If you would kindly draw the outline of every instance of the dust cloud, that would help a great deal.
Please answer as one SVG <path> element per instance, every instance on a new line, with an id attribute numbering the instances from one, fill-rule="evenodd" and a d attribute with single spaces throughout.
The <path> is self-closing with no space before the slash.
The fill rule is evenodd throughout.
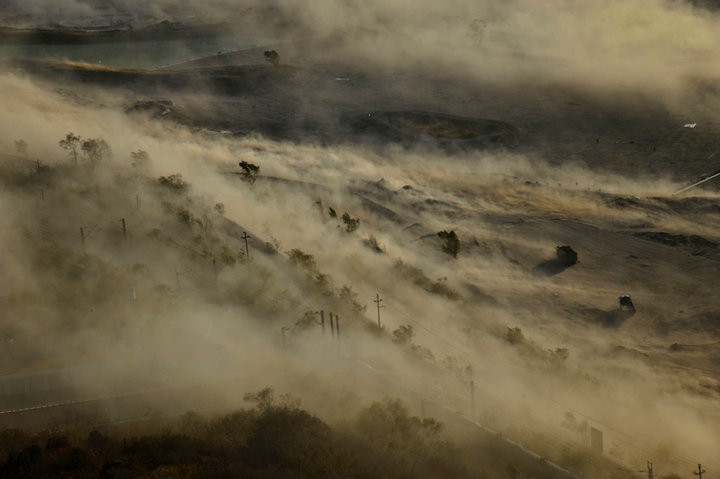
<path id="1" fill-rule="evenodd" d="M 235 136 L 124 114 L 112 95 L 88 106 L 73 102 L 48 85 L 13 71 L 0 75 L 3 188 L 0 236 L 4 361 L 13 366 L 75 355 L 94 366 L 77 374 L 73 386 L 89 395 L 178 388 L 190 399 L 178 406 L 230 408 L 243 393 L 270 384 L 299 396 L 312 412 L 336 422 L 383 395 L 403 396 L 417 409 L 421 398 L 439 410 L 447 406 L 552 457 L 559 441 L 586 441 L 590 425 L 604 432 L 607 453 L 630 470 L 651 458 L 672 468 L 713 461 L 718 445 L 720 371 L 702 353 L 702 344 L 716 352 L 715 258 L 639 238 L 637 234 L 662 232 L 717 241 L 717 194 L 706 190 L 687 202 L 670 195 L 683 185 L 668 175 L 628 175 L 571 161 L 553 162 L 527 151 L 496 149 L 448 154 L 439 148 L 281 141 L 257 135 Z M 514 2 L 363 2 L 277 3 L 281 20 L 293 19 L 298 33 L 337 41 L 324 54 L 422 74 L 433 69 L 471 84 L 560 84 L 598 97 L 628 90 L 655 99 L 677 114 L 698 107 L 698 85 L 717 77 L 718 16 L 680 2 Z M 112 150 L 94 167 L 83 158 L 77 168 L 57 143 L 69 132 L 106 141 Z M 556 274 L 544 274 L 540 265 L 554 256 L 554 246 L 570 243 L 579 251 L 579 263 Z M 461 242 L 457 259 L 443 252 L 438 230 L 455 230 Z M 617 296 L 631 293 L 639 311 L 630 318 L 617 315 Z M 63 15 L 91 15 L 98 12 L 79 0 L 63 6 Z M 239 175 L 240 160 L 261 166 L 254 183 Z M 341 318 L 340 341 L 332 336 L 328 321 L 331 310 Z M 157 3 L 147 15 L 172 15 L 176 3 Z M 22 2 L 25 14 L 44 15 L 43 2 Z M 131 166 L 133 152 L 145 151 L 150 159 L 145 166 Z M 361 220 L 355 232 L 339 219 L 344 212 Z M 384 299 L 379 329 L 373 300 L 378 293 Z M 215 2 L 215 12 L 237 11 L 234 2 Z M 113 2 L 121 10 L 145 12 L 132 2 Z M 708 115 L 718 98 L 709 96 L 702 113 Z M 18 138 L 27 142 L 27 153 L 13 150 Z M 411 339 L 392 333 L 412 325 Z M 251 236 L 247 257 L 241 232 Z"/>

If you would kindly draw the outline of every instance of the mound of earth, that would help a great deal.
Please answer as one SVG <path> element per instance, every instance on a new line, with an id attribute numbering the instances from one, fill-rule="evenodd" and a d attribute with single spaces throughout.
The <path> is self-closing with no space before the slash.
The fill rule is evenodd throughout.
<path id="1" fill-rule="evenodd" d="M 497 146 L 511 147 L 518 143 L 519 135 L 518 129 L 507 123 L 495 120 L 464 117 L 434 112 L 412 111 L 371 111 L 373 112 L 351 113 L 343 116 L 342 121 L 353 129 L 356 133 L 369 134 L 388 141 L 411 144 L 415 142 L 433 142 L 443 147 L 478 148 Z"/>

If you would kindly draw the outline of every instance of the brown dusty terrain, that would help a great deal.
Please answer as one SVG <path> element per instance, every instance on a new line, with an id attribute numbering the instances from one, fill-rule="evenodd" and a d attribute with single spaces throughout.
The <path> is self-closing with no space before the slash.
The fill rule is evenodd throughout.
<path id="1" fill-rule="evenodd" d="M 475 83 L 430 70 L 402 71 L 309 55 L 320 46 L 282 43 L 271 46 L 282 54 L 280 66 L 264 63 L 262 47 L 150 71 L 122 70 L 61 63 L 16 62 L 11 66 L 58 91 L 75 104 L 126 111 L 132 118 L 179 124 L 201 132 L 213 131 L 234 140 L 272 166 L 274 147 L 282 152 L 295 146 L 368 147 L 387 162 L 386 180 L 363 181 L 345 177 L 341 164 L 338 184 L 320 187 L 309 172 L 292 179 L 261 174 L 252 188 L 261 198 L 284 198 L 296 194 L 311 203 L 326 195 L 351 206 L 365 227 L 395 244 L 397 255 L 423 261 L 425 269 L 405 269 L 407 287 L 444 302 L 463 337 L 490 378 L 500 381 L 492 353 L 483 354 L 490 341 L 505 341 L 506 327 L 521 327 L 527 337 L 515 349 L 536 368 L 518 379 L 560 411 L 575 388 L 562 389 L 563 380 L 577 380 L 580 391 L 604 385 L 621 412 L 623 401 L 648 399 L 633 394 L 622 361 L 670 380 L 654 386 L 663 394 L 677 391 L 708 400 L 720 399 L 720 299 L 716 294 L 720 272 L 720 200 L 713 185 L 673 197 L 673 190 L 718 170 L 720 125 L 705 113 L 672 112 L 658 99 L 627 91 L 604 99 L 565 85 Z M 409 303 L 398 323 L 417 320 L 431 349 L 443 351 L 435 333 L 442 328 L 442 320 L 432 323 Z M 543 381 L 537 371 L 554 362 L 553 349 L 568 348 L 577 371 L 560 370 L 563 379 Z M 457 263 L 448 264 L 436 234 L 443 227 L 457 231 L 461 244 Z M 396 280 L 353 265 L 351 275 L 360 283 L 391 291 Z M 485 171 L 481 165 L 484 154 L 501 162 L 524 156 L 532 166 L 512 172 Z M 490 379 L 479 388 L 478 398 L 500 407 L 526 401 L 525 392 L 514 398 L 499 398 Z M 571 245 L 578 254 L 578 264 L 548 270 L 556 245 Z M 631 316 L 617 315 L 618 296 L 631 293 L 637 312 Z M 138 100 L 172 100 L 168 108 L 163 102 L 136 109 Z M 252 147 L 253 133 L 278 143 Z M 433 155 L 428 165 L 412 164 L 413 155 Z M 707 409 L 708 423 L 720 424 L 719 410 Z M 317 256 L 331 264 L 331 254 L 318 251 Z M 477 137 L 496 139 L 462 144 Z M 516 437 L 526 435 L 516 421 Z M 695 129 L 683 125 L 697 121 Z"/>
<path id="2" fill-rule="evenodd" d="M 184 108 L 174 110 L 166 119 L 175 118 L 184 124 L 244 135 L 255 131 L 271 138 L 330 143 L 373 142 L 379 134 L 376 127 L 366 134 L 367 127 L 347 120 L 373 112 L 436 112 L 446 115 L 502 122 L 519 132 L 507 140 L 499 140 L 500 145 L 521 153 L 537 155 L 554 164 L 580 164 L 633 177 L 641 175 L 670 175 L 689 182 L 718 170 L 713 158 L 720 147 L 716 142 L 720 126 L 704 113 L 696 111 L 683 116 L 666 110 L 660 99 L 632 93 L 621 93 L 601 99 L 577 88 L 563 85 L 472 83 L 428 70 L 422 74 L 323 59 L 308 53 L 323 50 L 325 44 L 306 41 L 293 44 L 285 43 L 224 54 L 149 71 L 111 69 L 59 63 L 21 62 L 15 66 L 52 82 L 82 82 L 82 97 L 90 87 L 112 88 L 125 98 L 126 103 L 158 97 L 170 99 Z M 401 132 L 396 121 L 394 133 L 379 133 L 381 145 L 390 140 L 409 146 L 418 141 L 423 146 L 437 144 L 438 137 L 422 130 Z M 281 65 L 274 67 L 264 61 L 263 50 L 273 48 L 281 51 Z M 698 122 L 695 128 L 684 128 L 685 123 Z M 713 94 L 704 90 L 699 84 L 697 94 Z"/>

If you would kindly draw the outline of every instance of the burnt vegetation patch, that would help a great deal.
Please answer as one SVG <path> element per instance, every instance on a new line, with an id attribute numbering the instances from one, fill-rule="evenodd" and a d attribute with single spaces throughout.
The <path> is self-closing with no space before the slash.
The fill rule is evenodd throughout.
<path id="1" fill-rule="evenodd" d="M 350 127 L 353 132 L 370 136 L 386 141 L 400 143 L 408 146 L 431 143 L 445 149 L 465 149 L 499 147 L 513 147 L 519 143 L 519 130 L 508 123 L 496 120 L 464 117 L 435 112 L 417 111 L 372 111 L 347 113 L 341 117 L 341 121 Z"/>
<path id="2" fill-rule="evenodd" d="M 680 247 L 692 249 L 694 255 L 704 255 L 718 250 L 718 244 L 704 238 L 698 235 L 689 235 L 673 234 L 665 232 L 638 232 L 633 234 L 641 238 L 673 247 Z"/>

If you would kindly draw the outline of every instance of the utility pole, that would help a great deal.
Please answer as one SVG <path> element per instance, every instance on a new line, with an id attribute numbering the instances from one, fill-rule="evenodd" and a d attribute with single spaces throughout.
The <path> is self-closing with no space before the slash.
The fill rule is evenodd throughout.
<path id="1" fill-rule="evenodd" d="M 246 257 L 249 261 L 249 256 L 248 239 L 251 238 L 246 232 L 243 232 L 242 238 L 245 242 L 246 253 Z"/>
<path id="2" fill-rule="evenodd" d="M 123 237 L 125 239 L 127 239 L 127 232 L 125 218 L 122 218 L 121 221 L 122 225 Z"/>
<path id="3" fill-rule="evenodd" d="M 130 290 L 131 310 L 131 320 L 135 320 L 135 313 L 137 296 L 136 295 L 136 288 L 132 287 Z"/>
<path id="4" fill-rule="evenodd" d="M 322 330 L 324 335 L 325 329 L 325 325 L 324 310 L 322 310 L 318 313 L 320 314 L 321 324 Z"/>
<path id="5" fill-rule="evenodd" d="M 84 228 L 82 227 L 80 227 L 81 243 L 81 244 L 84 249 L 85 245 L 85 239 Z"/>
<path id="6" fill-rule="evenodd" d="M 40 172 L 41 168 L 41 167 L 39 159 L 36 159 L 36 169 L 38 173 Z"/>
<path id="7" fill-rule="evenodd" d="M 707 471 L 703 469 L 701 464 L 698 464 L 698 471 L 693 473 L 698 476 L 698 479 L 702 479 L 703 474 Z"/>
<path id="8" fill-rule="evenodd" d="M 469 386 L 470 386 L 471 411 L 471 417 L 474 422 L 476 420 L 475 416 L 476 412 L 475 395 L 475 391 L 474 380 L 470 380 Z"/>
<path id="9" fill-rule="evenodd" d="M 180 285 L 179 272 L 176 267 L 176 278 L 177 290 L 179 293 L 180 289 Z"/>
<path id="10" fill-rule="evenodd" d="M 376 299 L 372 301 L 377 303 L 377 314 L 378 328 L 381 329 L 380 312 L 380 308 L 385 307 L 380 304 L 383 300 L 379 297 L 379 293 L 376 293 Z"/>
<path id="11" fill-rule="evenodd" d="M 653 463 L 649 461 L 647 461 L 647 467 L 648 479 L 654 479 L 654 476 Z"/>
<path id="12" fill-rule="evenodd" d="M 336 330 L 337 338 L 339 341 L 340 335 L 340 324 L 339 317 L 336 313 L 335 319 L 336 323 Z"/>
<path id="13" fill-rule="evenodd" d="M 284 326 L 281 329 L 282 337 L 282 341 L 283 349 L 287 348 L 286 347 L 286 330 L 290 329 L 289 328 Z"/>
<path id="14" fill-rule="evenodd" d="M 41 200 L 45 201 L 44 200 L 44 189 L 42 189 L 40 190 L 41 194 Z"/>
<path id="15" fill-rule="evenodd" d="M 335 334 L 333 318 L 333 316 L 332 312 L 329 312 L 329 316 L 331 329 L 331 335 L 334 336 Z"/>

